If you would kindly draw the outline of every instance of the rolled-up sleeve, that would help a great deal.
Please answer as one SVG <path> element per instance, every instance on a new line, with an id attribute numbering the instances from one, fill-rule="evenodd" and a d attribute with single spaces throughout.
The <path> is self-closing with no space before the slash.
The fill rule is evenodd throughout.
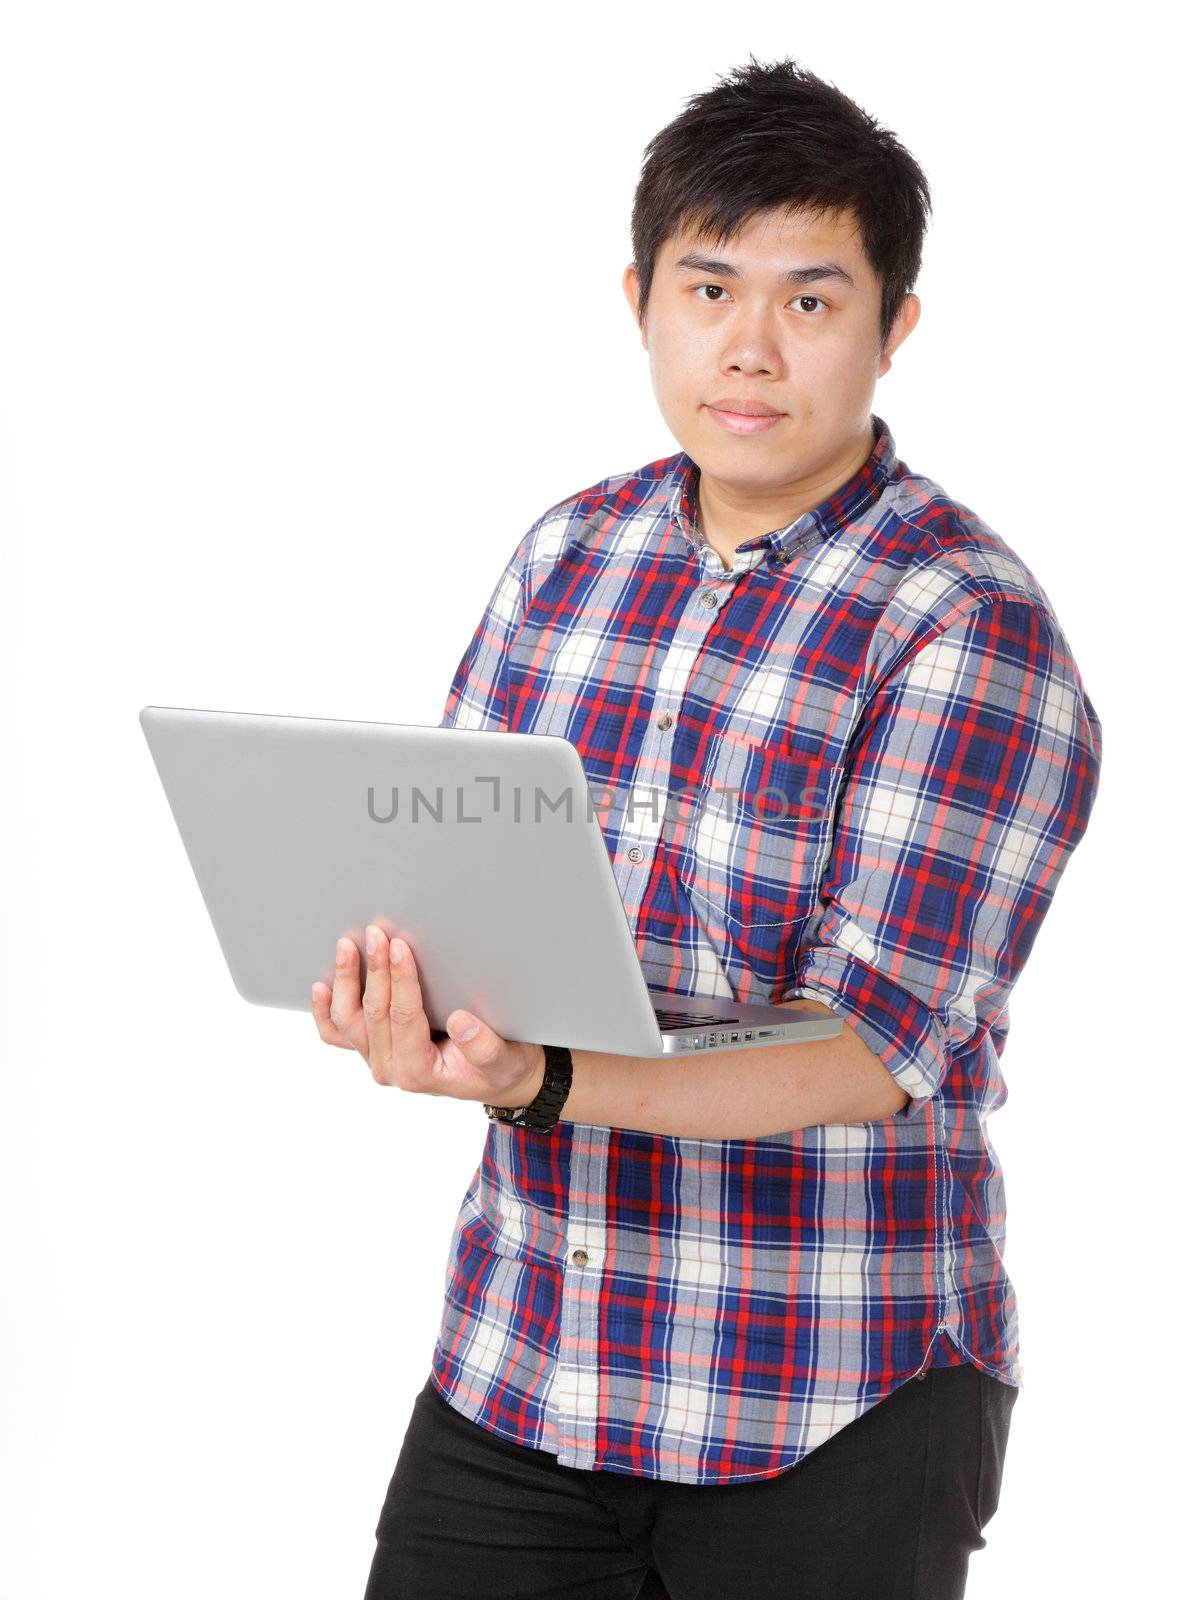
<path id="1" fill-rule="evenodd" d="M 832 852 L 820 885 L 818 914 L 797 959 L 795 981 L 781 998 L 819 998 L 845 1018 L 912 1098 L 899 1116 L 918 1117 L 942 1085 L 953 1058 L 973 1048 L 1005 1010 L 1010 990 L 1025 964 L 1060 875 L 1086 827 L 1099 780 L 1101 727 L 1057 623 L 1038 603 L 1022 598 L 979 599 L 918 641 L 875 687 L 852 736 L 835 814 Z"/>
<path id="2" fill-rule="evenodd" d="M 475 729 L 507 728 L 507 696 L 506 673 L 510 648 L 525 614 L 524 593 L 524 568 L 539 522 L 525 534 L 498 577 L 479 622 L 455 670 L 439 726 Z"/>

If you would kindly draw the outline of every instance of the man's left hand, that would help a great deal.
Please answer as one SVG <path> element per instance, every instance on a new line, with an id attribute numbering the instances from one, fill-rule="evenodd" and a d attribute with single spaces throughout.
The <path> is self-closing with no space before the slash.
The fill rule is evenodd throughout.
<path id="1" fill-rule="evenodd" d="M 312 1011 L 320 1036 L 329 1044 L 357 1050 L 369 1064 L 375 1082 L 409 1091 L 512 1107 L 531 1104 L 544 1082 L 543 1045 L 504 1040 L 473 1014 L 457 1009 L 446 1018 L 447 1037 L 434 1037 L 423 1004 L 414 955 L 405 941 L 389 937 L 373 923 L 365 928 L 367 973 L 363 994 L 358 947 L 350 937 L 338 940 L 333 989 L 316 982 L 312 989 Z"/>

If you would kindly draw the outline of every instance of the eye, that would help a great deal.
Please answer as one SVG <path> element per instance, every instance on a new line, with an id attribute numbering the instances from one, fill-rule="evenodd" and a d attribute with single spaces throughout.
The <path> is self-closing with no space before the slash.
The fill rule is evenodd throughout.
<path id="1" fill-rule="evenodd" d="M 805 302 L 809 304 L 811 308 L 806 314 L 810 317 L 817 317 L 828 309 L 827 303 L 817 296 L 809 294 L 802 294 L 794 298 L 790 303 Z M 699 295 L 701 290 L 715 290 L 720 296 L 727 293 L 720 284 L 696 284 L 692 292 Z M 713 300 L 708 303 L 720 303 L 720 300 Z"/>

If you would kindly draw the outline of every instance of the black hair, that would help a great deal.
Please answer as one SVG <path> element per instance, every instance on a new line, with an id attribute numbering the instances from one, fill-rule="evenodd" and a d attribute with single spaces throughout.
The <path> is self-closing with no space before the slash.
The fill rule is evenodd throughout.
<path id="1" fill-rule="evenodd" d="M 896 137 L 841 91 L 790 59 L 761 65 L 751 53 L 749 64 L 719 79 L 718 85 L 686 101 L 686 109 L 648 142 L 631 214 L 631 240 L 640 287 L 638 321 L 645 318 L 657 255 L 665 240 L 691 226 L 712 243 L 724 244 L 757 212 L 795 208 L 817 215 L 848 210 L 855 216 L 864 251 L 881 284 L 881 339 L 884 346 L 904 299 L 918 277 L 931 197 L 921 166 Z"/>

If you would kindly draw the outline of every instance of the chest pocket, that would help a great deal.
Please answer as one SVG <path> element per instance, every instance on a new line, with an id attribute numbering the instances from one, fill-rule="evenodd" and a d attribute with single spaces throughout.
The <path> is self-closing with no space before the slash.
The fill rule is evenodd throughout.
<path id="1" fill-rule="evenodd" d="M 831 759 L 793 742 L 759 742 L 726 731 L 716 736 L 700 784 L 689 792 L 678 840 L 677 873 L 701 921 L 718 942 L 732 942 L 742 961 L 763 982 L 776 983 L 783 963 L 781 958 L 797 927 L 816 910 L 818 884 L 831 851 L 833 810 L 839 774 Z"/>

